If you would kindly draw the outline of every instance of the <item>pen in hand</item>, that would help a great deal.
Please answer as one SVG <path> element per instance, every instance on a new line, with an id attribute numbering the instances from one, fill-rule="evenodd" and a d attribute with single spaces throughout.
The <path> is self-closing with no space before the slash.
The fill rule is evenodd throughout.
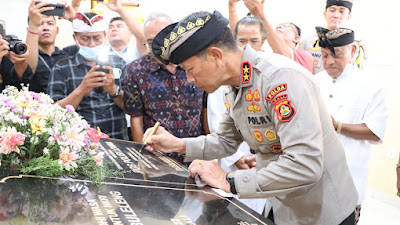
<path id="1" fill-rule="evenodd" d="M 147 145 L 148 138 L 152 136 L 157 130 L 160 125 L 160 122 L 156 122 L 155 126 L 153 128 L 143 143 L 143 145 L 139 152 L 141 153 L 142 151 Z"/>

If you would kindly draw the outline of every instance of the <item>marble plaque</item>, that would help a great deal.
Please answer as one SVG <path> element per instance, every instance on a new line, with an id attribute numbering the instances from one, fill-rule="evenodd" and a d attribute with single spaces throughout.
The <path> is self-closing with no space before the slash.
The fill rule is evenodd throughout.
<path id="1" fill-rule="evenodd" d="M 105 152 L 105 160 L 111 163 L 112 167 L 126 172 L 123 177 L 110 177 L 99 185 L 93 183 L 82 177 L 40 177 L 32 175 L 13 174 L 8 171 L 0 171 L 0 224 L 99 224 L 166 225 L 217 224 L 247 225 L 274 224 L 267 219 L 250 209 L 234 198 L 230 197 L 223 197 L 208 186 L 198 188 L 193 179 L 189 177 L 187 167 L 158 152 L 139 151 L 142 145 L 137 143 L 113 139 L 101 140 L 100 149 Z"/>

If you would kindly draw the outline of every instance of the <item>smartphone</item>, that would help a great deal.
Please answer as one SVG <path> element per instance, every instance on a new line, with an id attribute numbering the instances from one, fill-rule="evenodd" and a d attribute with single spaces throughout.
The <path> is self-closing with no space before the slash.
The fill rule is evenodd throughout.
<path id="1" fill-rule="evenodd" d="M 51 7 L 55 8 L 53 10 L 49 10 L 42 12 L 43 15 L 56 16 L 64 17 L 65 15 L 65 5 L 59 4 L 49 4 L 43 7 Z M 35 5 L 40 3 L 41 2 L 36 2 Z"/>

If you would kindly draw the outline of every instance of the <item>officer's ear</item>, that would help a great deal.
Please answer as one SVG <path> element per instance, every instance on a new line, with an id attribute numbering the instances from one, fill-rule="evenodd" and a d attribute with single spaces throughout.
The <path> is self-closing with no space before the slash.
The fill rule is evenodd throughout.
<path id="1" fill-rule="evenodd" d="M 210 62 L 214 62 L 218 64 L 221 62 L 222 62 L 223 57 L 223 53 L 221 49 L 217 47 L 209 47 L 207 53 L 207 57 Z"/>

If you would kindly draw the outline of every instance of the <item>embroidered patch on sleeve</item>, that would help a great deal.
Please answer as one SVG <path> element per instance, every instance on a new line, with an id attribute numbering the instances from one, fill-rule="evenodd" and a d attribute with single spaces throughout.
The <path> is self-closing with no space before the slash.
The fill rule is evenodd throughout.
<path id="1" fill-rule="evenodd" d="M 251 76 L 251 66 L 249 62 L 247 61 L 242 63 L 242 83 L 245 84 L 250 82 Z"/>
<path id="2" fill-rule="evenodd" d="M 262 142 L 263 141 L 263 137 L 260 131 L 259 130 L 255 130 L 254 132 L 253 130 L 253 135 L 254 133 L 255 138 L 258 142 Z"/>
<path id="3" fill-rule="evenodd" d="M 275 132 L 271 130 L 267 130 L 265 133 L 265 137 L 270 141 L 273 141 L 277 139 L 276 134 Z"/>
<path id="4" fill-rule="evenodd" d="M 289 122 L 295 115 L 295 108 L 291 105 L 291 101 L 286 99 L 286 100 L 281 101 L 277 102 L 274 106 L 275 112 L 276 110 L 278 120 L 282 122 Z"/>
<path id="5" fill-rule="evenodd" d="M 266 96 L 265 98 L 267 101 L 271 101 L 276 95 L 283 91 L 287 90 L 287 84 L 285 83 L 286 84 L 281 84 L 272 89 Z"/>
<path id="6" fill-rule="evenodd" d="M 277 102 L 278 102 L 282 100 L 288 99 L 288 94 L 284 94 L 277 96 L 273 99 L 270 101 L 274 106 Z"/>
<path id="7" fill-rule="evenodd" d="M 281 145 L 273 145 L 270 147 L 271 151 L 272 151 L 276 153 L 282 153 L 283 152 L 282 147 Z"/>

